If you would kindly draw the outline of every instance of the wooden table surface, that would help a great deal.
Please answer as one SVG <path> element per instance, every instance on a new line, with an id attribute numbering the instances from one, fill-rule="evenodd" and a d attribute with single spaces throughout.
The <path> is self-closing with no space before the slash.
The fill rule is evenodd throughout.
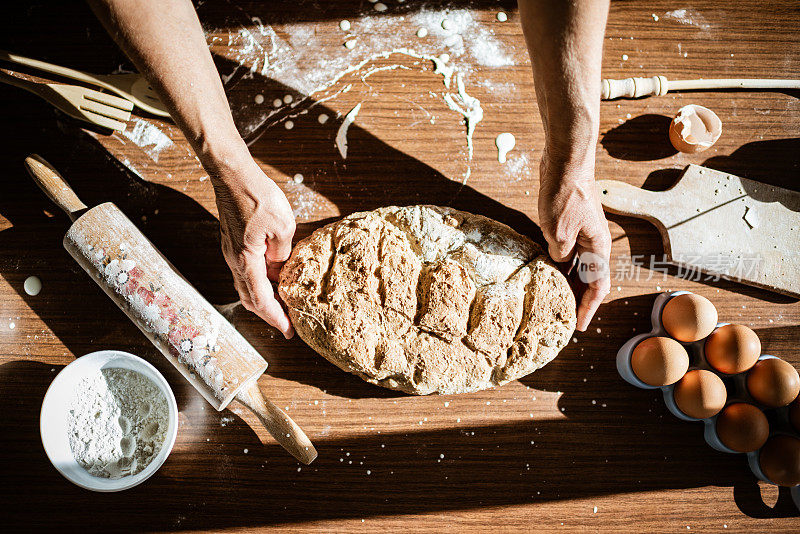
<path id="1" fill-rule="evenodd" d="M 236 299 L 219 247 L 217 213 L 210 183 L 175 126 L 149 117 L 133 117 L 126 135 L 89 132 L 29 94 L 2 85 L 0 93 L 0 391 L 5 406 L 0 424 L 3 525 L 11 530 L 253 530 L 276 526 L 292 530 L 357 531 L 468 529 L 650 531 L 798 531 L 800 522 L 787 490 L 756 482 L 743 457 L 715 452 L 703 442 L 701 425 L 682 422 L 670 415 L 657 393 L 637 389 L 620 380 L 613 361 L 617 348 L 633 334 L 649 330 L 648 315 L 656 293 L 688 289 L 712 299 L 722 320 L 749 325 L 759 334 L 765 351 L 800 366 L 800 305 L 794 300 L 727 281 L 699 280 L 666 265 L 656 228 L 640 220 L 611 216 L 613 289 L 592 325 L 543 370 L 499 389 L 461 396 L 408 397 L 378 388 L 334 368 L 297 339 L 286 341 L 250 313 L 239 309 L 232 321 L 271 364 L 259 386 L 307 431 L 320 452 L 316 463 L 304 468 L 282 451 L 245 411 L 215 412 L 170 366 L 60 246 L 68 221 L 34 186 L 22 168 L 23 156 L 36 151 L 56 165 L 89 205 L 113 200 L 208 299 L 219 305 Z M 297 214 L 299 240 L 331 218 L 388 204 L 442 203 L 493 217 L 535 236 L 538 163 L 544 139 L 514 2 L 388 2 L 388 14 L 377 15 L 369 2 L 229 2 L 208 0 L 198 8 L 238 120 L 260 165 L 285 190 Z M 800 118 L 797 94 L 754 92 L 711 92 L 602 103 L 596 174 L 659 190 L 668 187 L 685 164 L 696 163 L 797 190 Z M 145 484 L 119 494 L 88 493 L 64 480 L 46 460 L 38 435 L 42 396 L 56 373 L 77 356 L 109 347 L 145 356 L 167 376 L 179 402 L 181 427 L 167 463 Z M 800 77 L 800 6 L 793 0 L 771 2 L 710 0 L 678 5 L 667 2 L 613 2 L 602 64 L 605 77 L 663 74 L 674 79 L 705 77 Z M 38 0 L 4 8 L 0 48 L 105 74 L 129 65 L 83 4 Z M 415 21 L 450 5 L 452 17 L 467 24 L 466 46 L 486 37 L 500 48 L 464 70 L 466 91 L 481 100 L 485 115 L 474 134 L 475 156 L 468 162 L 463 121 L 442 101 L 443 84 L 430 63 L 397 54 L 374 60 L 304 100 L 315 71 L 340 72 L 359 57 L 395 48 L 398 42 L 446 50 L 435 38 L 417 39 Z M 667 141 L 666 125 L 682 104 L 710 106 L 724 121 L 723 137 L 710 151 L 695 155 L 676 154 Z M 333 144 L 340 117 L 361 101 L 364 105 L 348 136 L 351 150 L 344 161 Z M 493 139 L 502 131 L 513 132 L 518 142 L 506 165 L 498 163 Z M 338 21 L 351 19 L 358 45 L 347 52 Z M 270 116 L 273 100 L 288 94 L 301 103 Z M 30 274 L 42 278 L 42 293 L 28 297 L 22 284 Z M 251 37 L 269 58 L 269 68 L 256 64 Z M 509 12 L 508 23 L 494 20 L 500 9 Z M 319 112 L 332 117 L 324 126 L 316 120 Z M 462 184 L 468 164 L 472 175 Z"/>

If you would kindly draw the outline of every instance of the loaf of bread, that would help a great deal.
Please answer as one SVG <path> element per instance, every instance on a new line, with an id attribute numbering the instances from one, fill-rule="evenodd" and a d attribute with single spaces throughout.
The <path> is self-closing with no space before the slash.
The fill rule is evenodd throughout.
<path id="1" fill-rule="evenodd" d="M 335 365 L 374 384 L 414 394 L 450 394 L 483 390 L 525 376 L 552 360 L 568 342 L 576 324 L 574 296 L 564 276 L 551 263 L 536 243 L 492 219 L 443 207 L 419 206 L 387 207 L 351 215 L 317 230 L 298 244 L 280 274 L 279 291 L 298 334 L 308 345 Z"/>

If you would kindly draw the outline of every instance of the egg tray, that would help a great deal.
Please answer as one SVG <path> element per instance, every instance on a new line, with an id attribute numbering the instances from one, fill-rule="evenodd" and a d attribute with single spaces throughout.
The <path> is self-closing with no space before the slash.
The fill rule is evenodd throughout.
<path id="1" fill-rule="evenodd" d="M 762 472 L 759 461 L 760 450 L 747 453 L 740 453 L 725 446 L 719 438 L 716 429 L 717 415 L 703 419 L 689 417 L 679 409 L 674 399 L 674 384 L 666 386 L 651 386 L 640 380 L 633 371 L 631 361 L 634 349 L 642 341 L 651 337 L 671 337 L 666 331 L 661 320 L 662 309 L 670 299 L 676 296 L 691 293 L 685 290 L 660 294 L 656 299 L 651 314 L 652 328 L 650 332 L 637 335 L 627 341 L 618 351 L 616 361 L 617 369 L 622 378 L 632 385 L 641 389 L 660 389 L 667 407 L 674 416 L 685 421 L 702 421 L 704 425 L 704 439 L 709 446 L 719 451 L 732 454 L 746 454 L 751 471 L 760 480 L 775 485 Z M 775 417 L 768 417 L 770 424 L 770 436 L 777 434 L 788 434 L 800 437 L 793 429 L 788 418 L 788 407 L 778 408 L 766 408 L 753 399 L 747 390 L 745 381 L 747 372 L 730 375 L 719 372 L 708 363 L 704 354 L 704 345 L 708 337 L 691 343 L 681 343 L 690 355 L 690 365 L 688 370 L 701 369 L 710 371 L 718 375 L 726 386 L 727 394 L 726 406 L 733 403 L 744 402 L 754 405 L 767 413 L 772 413 Z M 800 485 L 791 488 L 790 493 L 795 504 L 800 510 Z M 774 358 L 774 356 L 762 354 L 758 360 Z M 730 323 L 718 323 L 715 330 L 725 325 Z"/>

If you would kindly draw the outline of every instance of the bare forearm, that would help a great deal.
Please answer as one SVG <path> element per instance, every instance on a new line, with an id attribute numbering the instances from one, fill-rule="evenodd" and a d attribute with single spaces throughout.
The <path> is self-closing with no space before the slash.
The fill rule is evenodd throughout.
<path id="1" fill-rule="evenodd" d="M 571 165 L 593 164 L 594 149 L 598 136 L 602 49 L 609 2 L 605 0 L 520 0 L 519 5 L 523 30 L 532 60 L 537 98 L 545 130 L 546 141 L 545 156 L 551 161 Z"/>
<path id="2" fill-rule="evenodd" d="M 247 154 L 247 149 L 235 127 L 221 81 L 215 67 L 191 0 L 89 0 L 90 5 L 119 45 L 157 90 L 204 165 L 214 177 L 216 168 Z"/>

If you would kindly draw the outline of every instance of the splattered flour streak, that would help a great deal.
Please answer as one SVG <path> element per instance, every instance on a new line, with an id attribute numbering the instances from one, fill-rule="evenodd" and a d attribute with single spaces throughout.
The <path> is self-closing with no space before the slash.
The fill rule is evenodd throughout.
<path id="1" fill-rule="evenodd" d="M 250 17 L 256 26 L 234 32 L 227 49 L 222 52 L 233 64 L 232 70 L 222 73 L 225 83 L 237 84 L 240 78 L 249 78 L 256 72 L 294 90 L 299 96 L 291 103 L 276 103 L 276 108 L 258 109 L 240 129 L 250 145 L 268 129 L 307 113 L 310 108 L 349 89 L 337 89 L 337 84 L 349 75 L 359 76 L 363 83 L 374 72 L 415 69 L 427 70 L 426 60 L 433 63 L 433 72 L 443 77 L 445 91 L 437 94 L 449 109 L 463 117 L 465 125 L 467 167 L 463 175 L 464 184 L 470 175 L 473 152 L 473 134 L 484 113 L 480 100 L 469 94 L 468 87 L 479 74 L 475 67 L 495 68 L 514 65 L 514 47 L 505 44 L 495 36 L 493 26 L 480 24 L 469 9 L 422 9 L 413 13 L 397 14 L 373 12 L 346 23 L 347 40 L 355 40 L 356 45 L 351 49 L 340 46 L 333 47 L 320 36 L 317 22 L 292 22 L 282 25 L 277 32 L 259 19 Z M 374 98 L 390 98 L 379 93 L 380 88 L 368 84 Z M 336 143 L 341 155 L 346 155 L 344 138 Z M 408 57 L 424 61 L 408 64 Z M 247 72 L 238 78 L 234 76 L 243 70 Z M 365 111 L 370 103 L 362 101 Z"/>

